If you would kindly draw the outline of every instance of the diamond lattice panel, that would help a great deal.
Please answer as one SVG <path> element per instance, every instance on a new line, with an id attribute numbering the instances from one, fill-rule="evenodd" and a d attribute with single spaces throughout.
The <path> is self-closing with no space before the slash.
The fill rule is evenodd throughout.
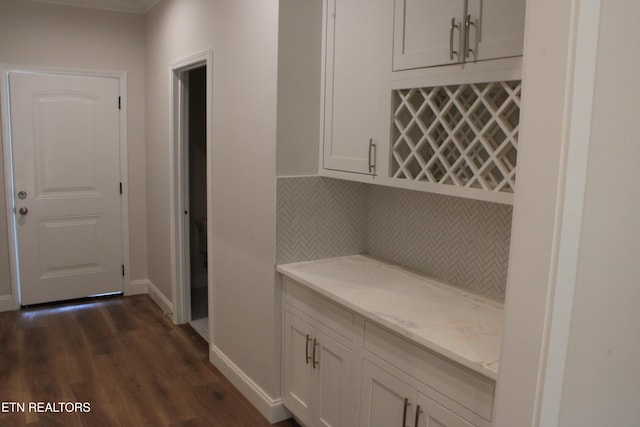
<path id="1" fill-rule="evenodd" d="M 517 81 L 496 82 L 395 90 L 393 94 L 394 116 L 391 176 L 396 178 L 510 193 L 514 192 L 518 141 L 521 82 Z"/>

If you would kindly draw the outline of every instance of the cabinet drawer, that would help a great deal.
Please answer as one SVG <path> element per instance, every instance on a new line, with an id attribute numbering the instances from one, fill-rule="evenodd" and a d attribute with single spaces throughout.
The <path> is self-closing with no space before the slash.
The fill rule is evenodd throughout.
<path id="1" fill-rule="evenodd" d="M 365 349 L 378 356 L 397 368 L 414 377 L 438 392 L 485 419 L 491 421 L 495 382 L 423 348 L 416 345 L 370 322 L 365 322 L 364 345 Z"/>
<path id="2" fill-rule="evenodd" d="M 354 314 L 350 311 L 345 309 L 323 297 L 284 277 L 285 299 L 287 304 L 301 311 L 347 339 L 352 340 L 353 334 Z"/>

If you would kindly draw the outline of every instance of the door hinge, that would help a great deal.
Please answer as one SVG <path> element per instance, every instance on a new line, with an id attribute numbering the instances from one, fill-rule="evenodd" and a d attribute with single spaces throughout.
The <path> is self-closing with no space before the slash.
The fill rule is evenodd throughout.
<path id="1" fill-rule="evenodd" d="M 122 275 L 124 278 L 125 274 L 125 267 L 126 266 L 122 265 Z"/>
<path id="2" fill-rule="evenodd" d="M 123 186 L 121 182 L 119 184 L 119 192 L 121 196 L 123 193 Z"/>
<path id="3" fill-rule="evenodd" d="M 118 109 L 121 110 L 121 96 L 119 96 L 118 99 Z"/>

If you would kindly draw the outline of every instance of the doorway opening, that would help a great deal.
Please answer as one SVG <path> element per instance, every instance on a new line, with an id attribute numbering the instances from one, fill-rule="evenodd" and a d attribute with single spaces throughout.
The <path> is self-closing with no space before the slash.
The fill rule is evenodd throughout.
<path id="1" fill-rule="evenodd" d="M 182 142 L 188 145 L 185 149 L 188 153 L 185 181 L 187 182 L 189 206 L 188 213 L 184 218 L 188 220 L 189 250 L 189 262 L 190 278 L 189 282 L 190 298 L 190 325 L 208 341 L 208 294 L 207 201 L 207 197 L 206 96 L 206 66 L 201 66 L 185 72 L 186 76 L 187 117 L 185 117 L 188 139 Z"/>
<path id="2" fill-rule="evenodd" d="M 211 245 L 211 214 L 212 210 L 211 169 L 211 124 L 210 113 L 212 81 L 211 77 L 212 51 L 205 52 L 170 64 L 172 79 L 171 104 L 172 147 L 171 163 L 172 171 L 171 202 L 172 210 L 171 222 L 173 286 L 173 321 L 177 324 L 189 323 L 207 341 L 211 340 L 212 322 L 210 314 L 212 302 Z"/>

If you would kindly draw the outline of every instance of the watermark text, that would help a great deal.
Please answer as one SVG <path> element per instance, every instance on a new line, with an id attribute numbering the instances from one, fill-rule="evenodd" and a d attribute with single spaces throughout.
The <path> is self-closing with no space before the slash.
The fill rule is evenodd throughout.
<path id="1" fill-rule="evenodd" d="M 87 413 L 91 411 L 91 402 L 65 402 L 61 401 L 55 402 L 33 401 L 28 402 L 2 401 L 0 404 L 0 413 Z"/>

